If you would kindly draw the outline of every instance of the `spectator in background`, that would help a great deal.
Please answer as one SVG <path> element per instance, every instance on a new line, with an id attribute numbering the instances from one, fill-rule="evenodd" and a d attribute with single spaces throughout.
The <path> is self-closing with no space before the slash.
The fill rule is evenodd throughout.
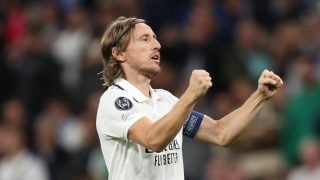
<path id="1" fill-rule="evenodd" d="M 108 179 L 108 171 L 106 171 L 107 168 L 105 163 L 104 160 L 103 155 L 101 151 L 100 147 L 97 146 L 90 154 L 88 158 L 87 169 L 89 176 L 93 178 L 91 179 L 98 180 L 104 180 Z"/>
<path id="2" fill-rule="evenodd" d="M 0 47 L 0 83 L 2 85 L 0 89 L 0 104 L 7 100 L 8 98 L 14 96 L 15 91 L 14 93 L 13 89 L 15 89 L 16 76 L 15 75 L 14 71 L 10 68 L 9 68 L 8 64 L 4 61 L 5 57 L 2 47 Z M 1 46 L 1 26 L 0 28 L 0 46 Z"/>
<path id="3" fill-rule="evenodd" d="M 182 37 L 180 45 L 180 54 L 179 60 L 183 66 L 180 65 L 181 80 L 184 84 L 179 87 L 185 87 L 188 82 L 189 76 L 193 69 L 206 69 L 210 73 L 215 74 L 215 78 L 221 79 L 221 74 L 220 63 L 219 59 L 217 55 L 221 45 L 219 44 L 218 39 L 217 32 L 219 29 L 211 4 L 202 3 L 201 1 L 197 1 L 190 9 L 186 14 L 186 18 L 181 31 L 182 33 Z M 221 89 L 224 85 L 223 81 L 219 82 L 216 82 L 215 86 L 211 87 L 214 89 Z"/>
<path id="4" fill-rule="evenodd" d="M 85 109 L 86 102 L 92 92 L 96 91 L 101 89 L 101 80 L 96 77 L 98 77 L 98 73 L 96 73 L 100 71 L 100 53 L 99 49 L 100 45 L 98 38 L 92 38 L 90 42 L 89 42 L 85 51 L 84 52 L 84 58 L 82 63 L 81 64 L 80 85 L 81 88 L 77 90 L 79 94 L 82 97 L 76 102 L 79 102 L 78 109 L 82 113 Z"/>
<path id="5" fill-rule="evenodd" d="M 86 100 L 86 107 L 82 114 L 79 117 L 79 124 L 82 130 L 81 134 L 82 140 L 81 145 L 77 151 L 72 153 L 71 158 L 70 165 L 74 168 L 73 171 L 74 177 L 84 177 L 96 179 L 105 179 L 108 173 L 102 168 L 105 168 L 105 164 L 103 162 L 103 157 L 101 151 L 98 150 L 99 141 L 96 132 L 96 124 L 95 122 L 99 99 L 102 93 L 103 92 L 97 91 L 95 92 L 91 92 Z M 101 165 L 103 167 L 98 167 Z"/>
<path id="6" fill-rule="evenodd" d="M 0 161 L 0 180 L 11 180 L 15 179 L 24 180 L 49 180 L 48 172 L 44 163 L 40 158 L 30 152 L 27 146 L 26 146 L 24 137 L 25 135 L 21 129 L 21 128 L 13 126 L 9 124 L 0 124 L 0 130 L 2 135 L 0 136 L 1 148 L 2 157 Z"/>
<path id="7" fill-rule="evenodd" d="M 71 100 L 72 106 L 77 106 L 78 92 L 79 84 L 80 82 L 81 64 L 84 57 L 84 51 L 88 44 L 91 36 L 91 30 L 88 23 L 88 14 L 87 10 L 81 7 L 75 7 L 67 13 L 66 18 L 66 23 L 64 29 L 62 30 L 53 44 L 52 53 L 57 59 L 57 61 L 62 67 L 61 81 L 66 92 L 68 96 Z"/>
<path id="8" fill-rule="evenodd" d="M 57 129 L 58 123 L 57 119 L 55 119 L 54 115 L 47 113 L 42 113 L 35 122 L 34 130 L 35 136 L 34 134 L 35 146 L 35 151 L 42 159 L 46 164 L 48 168 L 50 177 L 51 180 L 60 179 L 67 179 L 68 162 L 71 154 L 66 153 L 66 151 L 62 149 L 59 145 L 57 141 Z"/>
<path id="9" fill-rule="evenodd" d="M 52 47 L 53 49 L 53 44 L 55 41 L 58 35 L 61 33 L 60 28 L 60 24 L 59 24 L 61 17 L 59 9 L 57 4 L 51 1 L 44 1 L 46 2 L 41 2 L 35 9 L 37 10 L 35 15 L 37 19 L 34 21 L 40 26 L 41 30 L 40 33 L 41 39 L 41 43 L 43 50 L 47 52 L 51 52 Z"/>
<path id="10" fill-rule="evenodd" d="M 231 83 L 234 78 L 244 77 L 248 76 L 252 80 L 257 79 L 263 69 L 274 69 L 271 58 L 269 53 L 266 49 L 267 43 L 267 34 L 257 22 L 252 19 L 249 18 L 238 21 L 235 27 L 234 46 L 224 52 L 224 61 L 222 69 L 226 69 L 227 72 L 224 73 L 223 77 L 226 77 L 227 82 Z"/>
<path id="11" fill-rule="evenodd" d="M 300 13 L 304 8 L 305 10 L 305 6 L 303 2 L 304 1 L 294 0 L 271 0 L 270 6 L 271 8 L 272 14 L 277 22 L 280 22 L 286 19 L 292 19 L 298 17 Z M 312 3 L 310 2 L 309 2 L 310 4 Z"/>
<path id="12" fill-rule="evenodd" d="M 210 0 L 216 5 L 214 7 L 215 13 L 214 13 L 219 25 L 220 25 L 220 36 L 222 36 L 223 40 L 227 41 L 229 44 L 229 42 L 233 42 L 233 38 L 235 34 L 235 28 L 238 21 L 242 18 L 247 16 L 247 13 L 249 13 L 248 4 L 246 0 L 232 0 L 214 1 Z"/>
<path id="13" fill-rule="evenodd" d="M 265 30 L 260 26 L 258 22 L 254 21 L 252 18 L 248 17 L 248 18 L 239 19 L 234 26 L 234 32 L 233 41 L 224 41 L 219 43 L 219 52 L 216 52 L 219 63 L 216 63 L 217 60 L 211 60 L 208 69 L 217 66 L 216 69 L 220 70 L 221 75 L 217 77 L 223 80 L 225 89 L 231 88 L 233 82 L 239 79 L 247 78 L 252 81 L 259 77 L 260 73 L 263 69 L 275 69 L 269 53 L 266 48 L 268 44 L 268 36 Z M 217 70 L 213 71 L 211 72 L 217 72 Z"/>
<path id="14" fill-rule="evenodd" d="M 1 109 L 1 114 L 0 121 L 25 130 L 25 129 L 27 125 L 27 110 L 24 103 L 23 103 L 21 99 L 16 98 L 12 98 L 7 100 L 2 104 Z"/>
<path id="15" fill-rule="evenodd" d="M 16 42 L 8 46 L 7 62 L 9 66 L 14 72 L 16 76 L 15 85 L 16 83 L 15 95 L 20 98 L 26 105 L 28 113 L 28 118 L 32 121 L 35 116 L 40 112 L 44 103 L 45 99 L 55 94 L 61 93 L 60 72 L 60 66 L 56 63 L 56 59 L 47 51 L 43 49 L 41 41 L 42 41 L 40 34 L 40 29 L 33 24 L 28 24 L 28 29 L 25 33 L 23 37 L 19 38 Z"/>
<path id="16" fill-rule="evenodd" d="M 315 65 L 315 57 L 308 54 L 301 53 L 295 60 L 291 74 L 287 77 L 291 77 L 291 75 L 298 75 L 297 78 L 288 80 L 288 84 L 289 88 L 294 85 L 291 84 L 298 85 L 297 90 L 291 94 L 285 107 L 284 106 L 283 120 L 281 130 L 281 144 L 283 152 L 285 156 L 291 164 L 297 164 L 298 158 L 299 145 L 304 138 L 311 136 L 316 136 L 316 118 L 320 105 L 320 86 L 317 81 Z"/>
<path id="17" fill-rule="evenodd" d="M 73 113 L 70 108 L 70 105 L 67 100 L 63 97 L 53 97 L 48 99 L 44 107 L 45 107 L 43 111 L 40 115 L 40 118 L 49 118 L 53 120 L 56 128 L 57 143 L 60 148 L 64 151 L 70 154 L 75 153 L 81 148 L 83 141 L 84 134 L 83 133 L 83 128 L 79 120 L 79 117 Z"/>
<path id="18" fill-rule="evenodd" d="M 28 123 L 29 121 L 27 108 L 22 100 L 18 98 L 10 98 L 3 102 L 3 103 L 1 107 L 1 111 L 0 122 L 2 122 L 21 129 L 27 134 L 29 134 L 30 135 L 25 138 L 27 145 L 32 145 L 34 140 L 32 135 L 32 131 L 33 125 L 30 123 Z"/>
<path id="19" fill-rule="evenodd" d="M 11 44 L 16 42 L 18 40 L 23 37 L 25 32 L 27 29 L 27 16 L 25 4 L 23 1 L 19 0 L 12 0 L 14 1 L 9 1 L 8 4 L 6 11 L 6 15 L 4 19 L 4 28 L 5 40 L 7 44 Z"/>
<path id="20" fill-rule="evenodd" d="M 70 179 L 80 177 L 86 178 L 104 175 L 106 174 L 95 174 L 101 172 L 92 170 L 93 166 L 100 162 L 92 155 L 99 155 L 99 152 L 95 152 L 98 143 L 98 139 L 96 135 L 95 120 L 98 102 L 101 92 L 92 92 L 87 98 L 85 110 L 78 116 L 71 113 L 67 103 L 62 97 L 51 98 L 47 102 L 43 111 L 37 119 L 35 126 L 35 134 L 36 146 L 35 148 L 37 153 L 44 159 L 48 166 L 50 171 L 50 175 L 52 179 Z"/>
<path id="21" fill-rule="evenodd" d="M 224 156 L 217 157 L 208 162 L 204 170 L 204 180 L 244 180 L 248 179 L 248 178 L 245 173 L 237 158 L 233 157 L 229 153 L 227 156 L 227 154 Z"/>
<path id="22" fill-rule="evenodd" d="M 284 77 L 289 76 L 286 71 L 288 66 L 292 63 L 292 59 L 297 55 L 299 47 L 299 45 L 302 39 L 301 33 L 300 28 L 301 30 L 301 26 L 296 21 L 290 20 L 288 20 L 276 26 L 269 38 L 267 47 L 269 52 L 270 52 L 272 63 L 273 64 L 275 68 L 274 70 Z"/>
<path id="23" fill-rule="evenodd" d="M 311 54 L 315 54 L 316 58 L 316 63 L 315 61 L 316 69 L 316 73 L 317 81 L 320 82 L 320 50 L 319 52 L 320 46 L 320 31 L 319 33 L 320 25 L 320 17 L 319 19 L 320 13 L 320 1 L 314 1 L 314 9 L 312 9 L 306 12 L 302 13 L 301 18 L 300 16 L 301 28 L 301 34 L 299 34 L 303 37 L 299 42 L 299 47 L 305 52 L 307 52 Z"/>
<path id="24" fill-rule="evenodd" d="M 205 68 L 209 61 L 214 60 L 209 48 L 211 47 L 214 34 L 216 30 L 216 26 L 215 21 L 211 7 L 200 4 L 196 4 L 192 8 L 187 16 L 183 31 L 183 43 L 185 44 L 185 48 L 183 52 L 185 53 L 184 58 L 184 62 L 183 77 L 187 80 L 190 73 L 195 67 L 200 68 Z"/>
<path id="25" fill-rule="evenodd" d="M 288 180 L 319 180 L 320 178 L 320 146 L 319 141 L 315 139 L 308 138 L 301 141 L 299 149 L 299 153 L 300 165 L 291 171 L 288 177 Z"/>

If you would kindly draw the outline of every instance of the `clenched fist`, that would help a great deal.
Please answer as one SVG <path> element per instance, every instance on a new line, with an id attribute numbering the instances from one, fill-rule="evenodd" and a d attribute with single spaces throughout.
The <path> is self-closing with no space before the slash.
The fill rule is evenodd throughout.
<path id="1" fill-rule="evenodd" d="M 274 72 L 268 70 L 264 70 L 261 75 L 258 81 L 258 91 L 262 96 L 263 98 L 268 99 L 272 97 L 277 91 L 277 90 L 283 86 L 283 82 L 281 78 L 277 75 L 273 73 Z"/>
<path id="2" fill-rule="evenodd" d="M 212 80 L 209 73 L 207 71 L 203 70 L 193 70 L 192 74 L 191 75 L 189 84 L 188 91 L 195 99 L 197 99 L 205 95 L 208 90 L 212 85 Z"/>

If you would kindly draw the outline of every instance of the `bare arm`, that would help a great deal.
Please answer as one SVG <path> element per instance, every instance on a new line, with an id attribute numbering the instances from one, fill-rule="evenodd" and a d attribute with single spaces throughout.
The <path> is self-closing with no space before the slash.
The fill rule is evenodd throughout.
<path id="1" fill-rule="evenodd" d="M 226 116 L 217 121 L 212 120 L 212 119 L 206 115 L 200 127 L 196 136 L 197 139 L 214 144 L 217 144 L 222 146 L 226 146 L 230 144 L 242 134 L 246 130 L 249 125 L 255 118 L 262 108 L 264 103 L 276 93 L 278 88 L 282 87 L 283 83 L 280 77 L 274 74 L 273 72 L 265 70 L 261 75 L 258 82 L 258 88 L 245 102 L 242 106 L 237 109 Z"/>
<path id="2" fill-rule="evenodd" d="M 168 144 L 177 134 L 181 129 L 185 121 L 192 110 L 198 99 L 203 96 L 212 85 L 211 79 L 209 75 L 206 71 L 200 70 L 195 70 L 192 74 L 190 80 L 189 86 L 186 91 L 179 100 L 169 112 L 156 122 L 153 122 L 146 117 L 142 118 L 132 125 L 129 129 L 128 138 L 142 145 L 151 150 L 158 152 L 163 150 Z"/>

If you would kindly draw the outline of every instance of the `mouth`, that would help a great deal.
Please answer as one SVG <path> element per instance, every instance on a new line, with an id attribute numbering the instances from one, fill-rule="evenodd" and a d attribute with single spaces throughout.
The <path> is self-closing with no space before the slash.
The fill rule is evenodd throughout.
<path id="1" fill-rule="evenodd" d="M 160 53 L 156 53 L 151 56 L 151 60 L 156 61 L 160 61 Z"/>

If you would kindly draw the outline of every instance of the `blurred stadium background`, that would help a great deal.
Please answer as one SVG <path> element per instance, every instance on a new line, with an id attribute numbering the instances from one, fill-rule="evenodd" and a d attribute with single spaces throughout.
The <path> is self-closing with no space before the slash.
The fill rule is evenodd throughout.
<path id="1" fill-rule="evenodd" d="M 214 78 L 214 86 L 195 108 L 218 119 L 239 106 L 255 90 L 258 76 L 265 67 L 277 73 L 284 79 L 285 87 L 267 104 L 249 130 L 235 143 L 229 148 L 221 148 L 184 138 L 184 159 L 186 180 L 271 180 L 284 179 L 297 180 L 320 179 L 320 150 L 319 146 L 320 122 L 320 1 L 314 0 L 128 0 L 1 0 L 0 7 L 0 180 L 48 180 L 96 180 L 107 179 L 107 172 L 100 149 L 95 127 L 95 117 L 99 97 L 104 90 L 98 74 L 102 69 L 100 62 L 100 38 L 108 23 L 120 16 L 136 16 L 146 19 L 156 33 L 162 45 L 162 73 L 153 80 L 153 87 L 166 89 L 179 96 L 186 86 L 191 70 L 201 68 L 208 70 Z"/>

